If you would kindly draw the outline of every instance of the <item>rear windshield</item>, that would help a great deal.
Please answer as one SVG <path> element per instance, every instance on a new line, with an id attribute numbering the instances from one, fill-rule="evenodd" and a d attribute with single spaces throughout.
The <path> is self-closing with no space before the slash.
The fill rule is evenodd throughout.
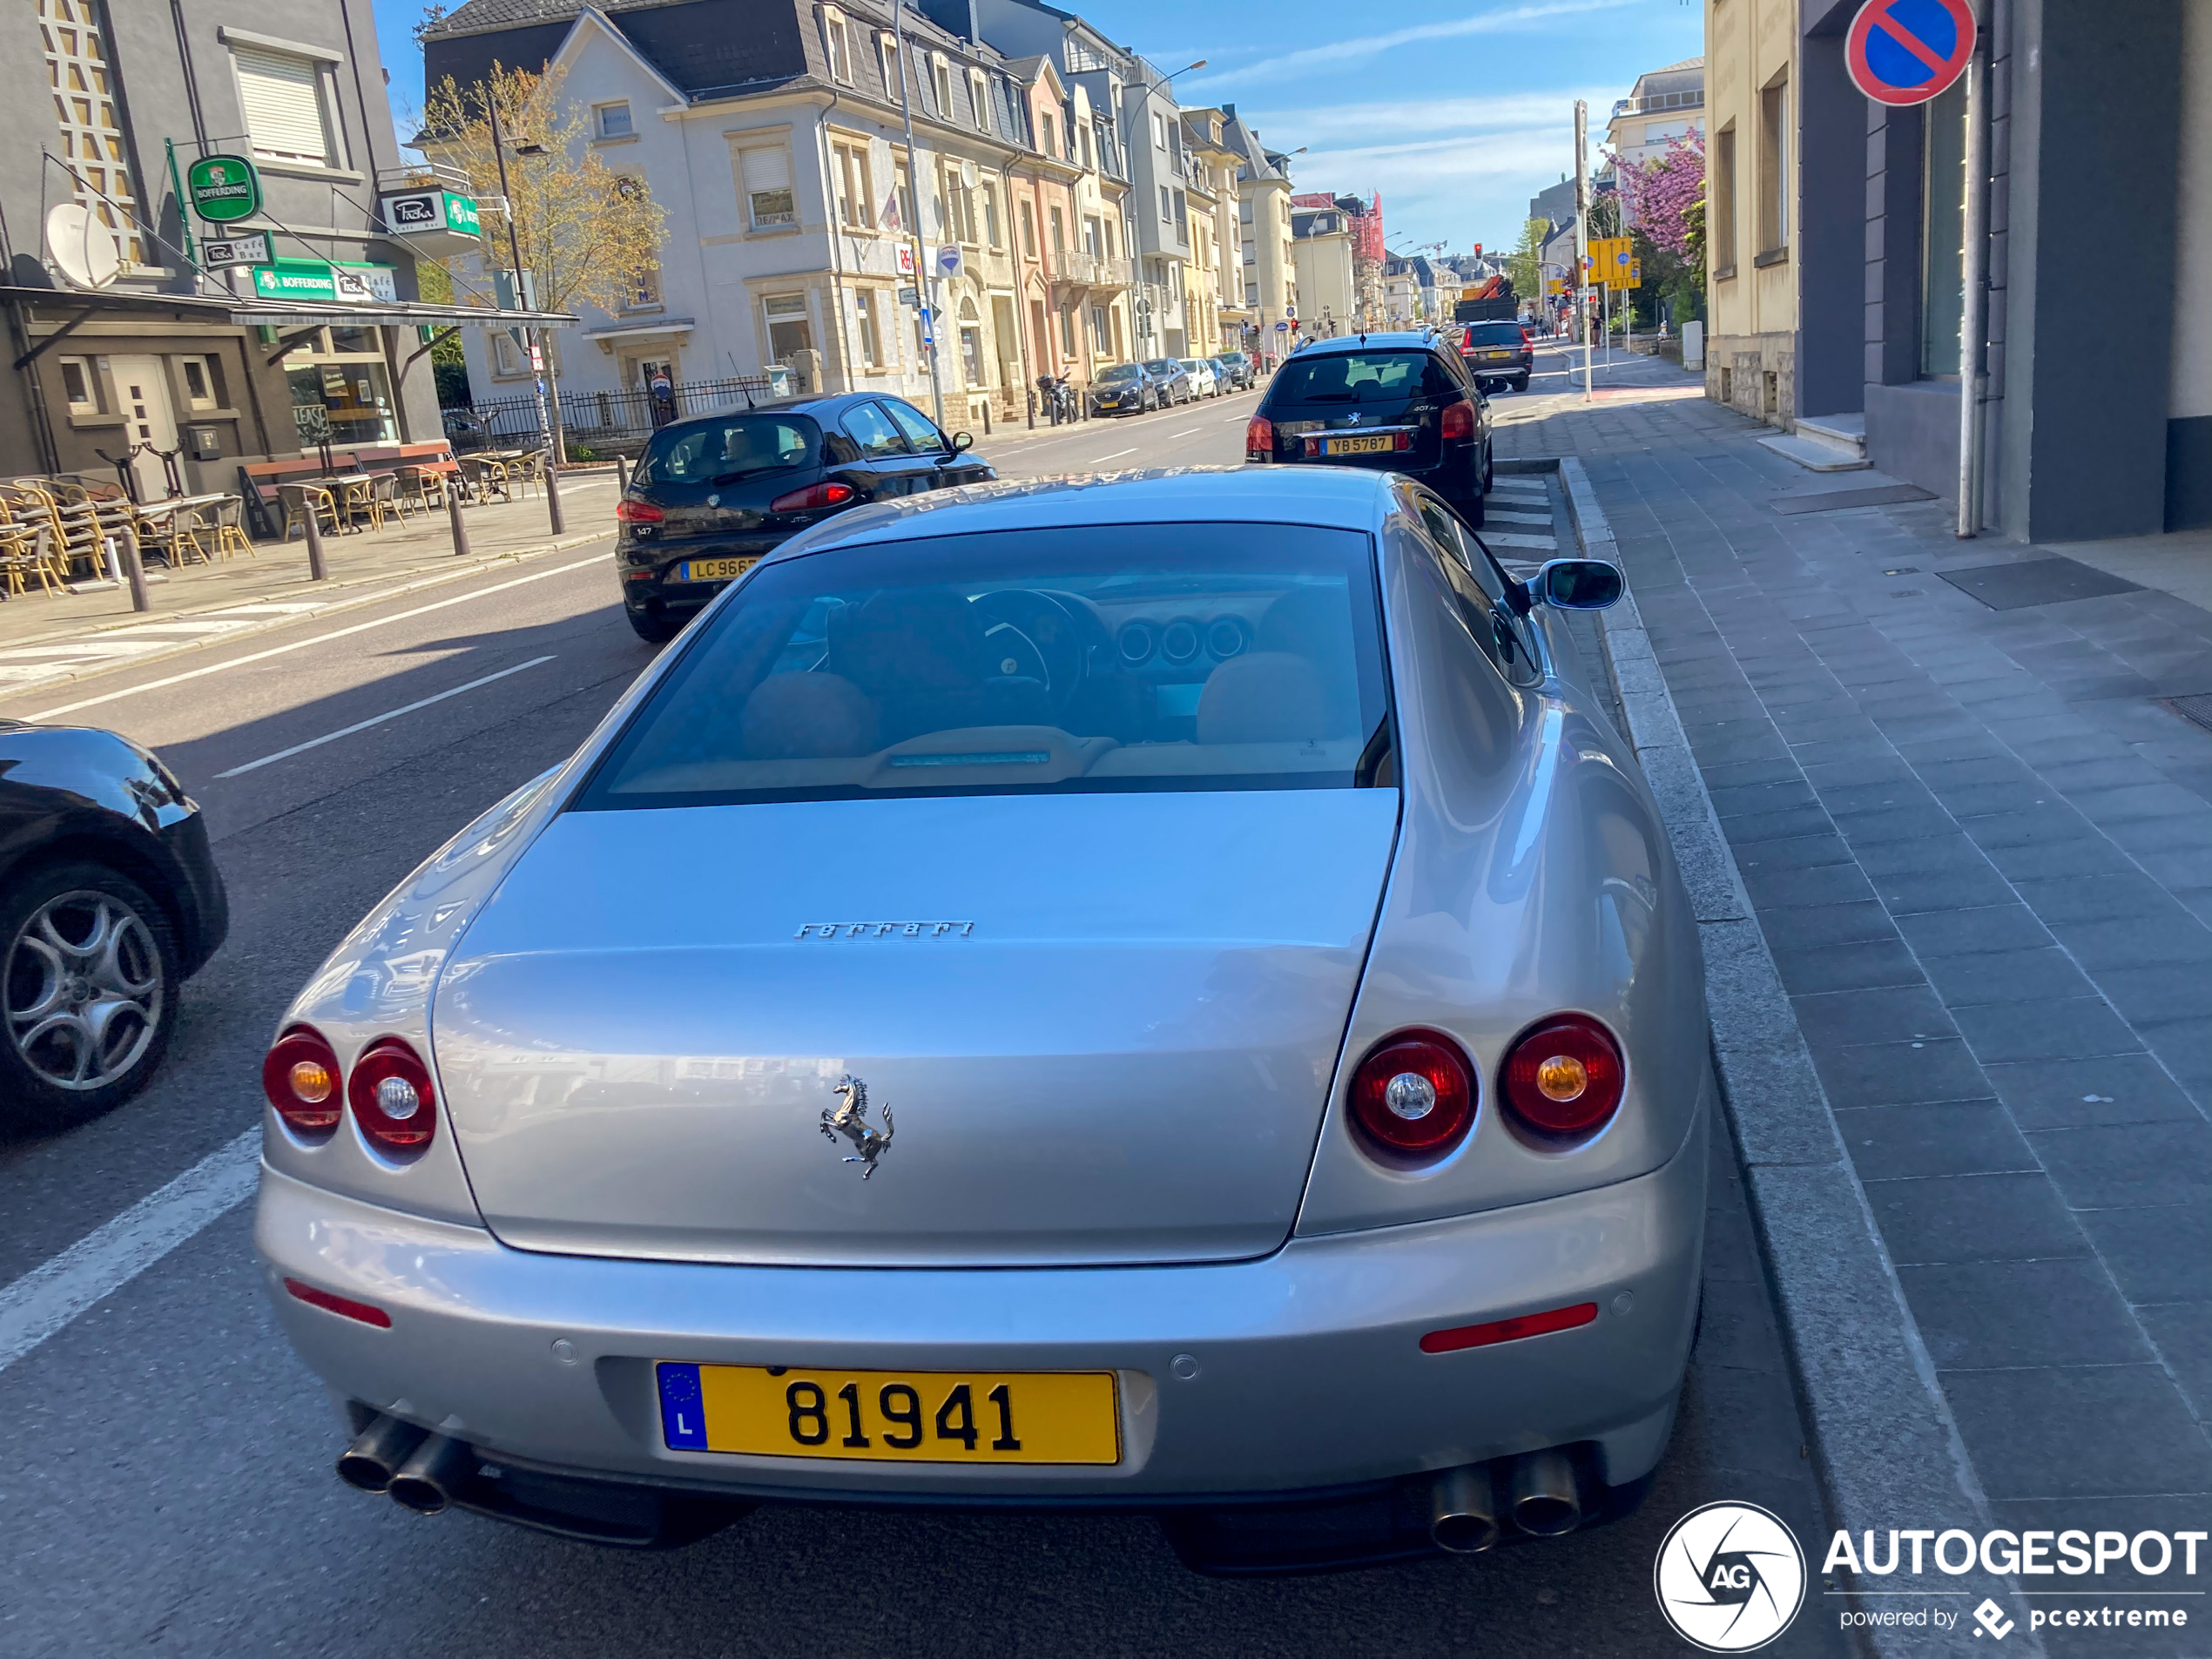
<path id="1" fill-rule="evenodd" d="M 1521 345 L 1524 341 L 1523 332 L 1517 323 L 1495 321 L 1474 324 L 1469 327 L 1467 343 L 1471 346 Z"/>
<path id="2" fill-rule="evenodd" d="M 641 458 L 636 476 L 638 483 L 726 484 L 755 475 L 815 466 L 821 436 L 818 427 L 809 418 L 787 415 L 742 414 L 704 419 L 663 429 L 651 440 Z"/>
<path id="3" fill-rule="evenodd" d="M 1176 360 L 1149 360 L 1145 366 L 1150 369 L 1159 374 L 1170 375 L 1182 367 Z"/>
<path id="4" fill-rule="evenodd" d="M 581 811 L 894 796 L 1348 787 L 1386 711 L 1369 536 L 1341 529 L 1216 523 L 1149 525 L 1140 539 L 1118 528 L 1008 531 L 839 549 L 762 566 L 696 630 L 681 658 L 599 765 L 576 805 Z"/>
<path id="5" fill-rule="evenodd" d="M 1142 371 L 1135 364 L 1123 364 L 1111 366 L 1103 370 L 1098 377 L 1101 381 L 1116 381 L 1138 378 Z"/>
<path id="6" fill-rule="evenodd" d="M 1270 400 L 1318 403 L 1404 401 L 1426 388 L 1432 394 L 1446 389 L 1449 382 L 1423 351 L 1378 351 L 1293 356 L 1278 372 L 1270 394 Z"/>

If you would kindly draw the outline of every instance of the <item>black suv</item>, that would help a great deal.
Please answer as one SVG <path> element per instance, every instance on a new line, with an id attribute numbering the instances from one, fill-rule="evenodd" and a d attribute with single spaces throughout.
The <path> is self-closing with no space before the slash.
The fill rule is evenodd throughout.
<path id="1" fill-rule="evenodd" d="M 1316 341 L 1298 350 L 1279 367 L 1247 429 L 1247 461 L 1366 467 L 1406 474 L 1444 496 L 1470 525 L 1480 528 L 1493 471 L 1491 422 L 1486 401 L 1449 337 L 1420 333 L 1379 333 Z"/>
<path id="2" fill-rule="evenodd" d="M 1532 375 L 1534 351 L 1527 329 L 1517 320 L 1476 321 L 1467 326 L 1458 347 L 1467 368 L 1479 384 L 1509 383 L 1514 391 L 1526 391 Z"/>
<path id="3" fill-rule="evenodd" d="M 995 478 L 965 431 L 948 436 L 912 404 L 888 395 L 849 394 L 775 401 L 672 421 L 651 439 L 618 504 L 616 556 L 627 619 L 642 639 L 670 640 L 697 611 L 772 548 L 831 514 L 867 502 Z"/>
<path id="4" fill-rule="evenodd" d="M 1227 386 L 1238 389 L 1248 389 L 1254 384 L 1255 377 L 1251 359 L 1246 354 L 1239 352 L 1224 352 L 1211 359 L 1217 375 L 1222 377 Z"/>

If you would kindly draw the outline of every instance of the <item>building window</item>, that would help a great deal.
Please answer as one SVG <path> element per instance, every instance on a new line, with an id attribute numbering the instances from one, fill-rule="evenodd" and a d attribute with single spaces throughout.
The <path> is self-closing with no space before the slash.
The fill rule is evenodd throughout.
<path id="1" fill-rule="evenodd" d="M 931 62 L 933 97 L 935 102 L 936 113 L 941 120 L 949 123 L 953 111 L 952 80 L 949 64 L 943 55 L 933 53 Z"/>
<path id="2" fill-rule="evenodd" d="M 918 233 L 921 227 L 915 213 L 911 175 L 907 163 L 901 158 L 894 163 L 894 191 L 895 209 L 899 216 L 899 229 L 911 233 Z"/>
<path id="3" fill-rule="evenodd" d="M 811 328 L 807 314 L 807 301 L 804 293 L 765 296 L 762 305 L 767 345 L 767 361 L 787 365 L 796 352 L 811 348 Z"/>
<path id="4" fill-rule="evenodd" d="M 849 85 L 852 82 L 849 37 L 846 19 L 840 10 L 825 7 L 821 13 L 825 52 L 828 66 L 833 80 Z"/>
<path id="5" fill-rule="evenodd" d="M 993 186 L 987 183 L 981 187 L 980 192 L 985 238 L 988 246 L 996 251 L 1002 247 L 995 194 Z"/>
<path id="6" fill-rule="evenodd" d="M 1095 165 L 1090 132 L 1086 128 L 1078 126 L 1076 131 L 1080 162 L 1087 169 L 1094 169 Z"/>
<path id="7" fill-rule="evenodd" d="M 488 331 L 492 350 L 492 373 L 496 378 L 516 378 L 527 373 L 527 362 L 511 334 L 504 327 Z"/>
<path id="8" fill-rule="evenodd" d="M 1054 256 L 1054 269 L 1064 273 L 1066 267 L 1066 244 L 1065 226 L 1062 209 L 1056 206 L 1049 208 L 1050 244 Z"/>
<path id="9" fill-rule="evenodd" d="M 1092 343 L 1095 354 L 1102 357 L 1110 356 L 1112 350 L 1109 309 L 1103 305 L 1094 305 L 1089 308 Z"/>
<path id="10" fill-rule="evenodd" d="M 254 156 L 328 167 L 337 165 L 325 102 L 322 65 L 313 58 L 233 41 L 232 50 L 247 131 Z"/>
<path id="11" fill-rule="evenodd" d="M 1063 359 L 1071 361 L 1075 359 L 1076 350 L 1076 330 L 1072 310 L 1063 307 L 1059 312 L 1058 318 Z"/>
<path id="12" fill-rule="evenodd" d="M 856 145 L 839 145 L 833 146 L 836 168 L 840 224 L 848 231 L 868 231 L 873 229 L 873 213 L 869 197 L 871 182 L 868 158 L 866 150 Z"/>
<path id="13" fill-rule="evenodd" d="M 1156 111 L 1152 115 L 1152 121 L 1155 135 L 1156 148 L 1164 152 L 1168 147 L 1166 124 L 1163 116 Z"/>
<path id="14" fill-rule="evenodd" d="M 987 78 L 981 71 L 971 70 L 968 75 L 974 124 L 978 131 L 988 133 L 991 129 Z"/>
<path id="15" fill-rule="evenodd" d="M 1048 155 L 1056 155 L 1058 140 L 1055 118 L 1049 114 L 1040 114 L 1040 129 L 1042 136 L 1042 152 Z"/>
<path id="16" fill-rule="evenodd" d="M 856 289 L 854 297 L 858 324 L 859 350 L 863 365 L 872 369 L 884 367 L 882 320 L 879 314 L 882 307 L 882 296 L 870 289 Z"/>
<path id="17" fill-rule="evenodd" d="M 1959 374 L 1959 350 L 1964 296 L 1965 117 L 1963 82 L 1924 105 L 1920 373 L 1924 377 L 1951 378 Z"/>
<path id="18" fill-rule="evenodd" d="M 1736 163 L 1736 131 L 1733 122 L 1716 135 L 1712 158 L 1711 193 L 1709 214 L 1709 239 L 1712 267 L 1716 275 L 1731 274 L 1737 263 L 1736 233 L 1737 167 Z"/>
<path id="19" fill-rule="evenodd" d="M 972 246 L 976 241 L 974 210 L 969 191 L 963 183 L 959 162 L 948 161 L 943 165 L 941 184 L 942 194 L 940 219 L 941 234 L 949 239 Z"/>
<path id="20" fill-rule="evenodd" d="M 303 445 L 325 441 L 339 444 L 392 442 L 399 436 L 395 407 L 380 330 L 372 327 L 334 327 L 320 331 L 284 358 L 295 428 Z M 531 373 L 529 356 L 503 329 L 493 331 L 493 338 L 505 343 L 517 378 Z"/>
<path id="21" fill-rule="evenodd" d="M 981 388 L 987 384 L 979 313 L 973 299 L 962 299 L 960 308 L 960 348 L 964 382 L 969 388 Z"/>
<path id="22" fill-rule="evenodd" d="M 744 149 L 740 153 L 740 174 L 751 227 L 756 231 L 784 229 L 798 224 L 789 152 L 779 145 Z"/>
<path id="23" fill-rule="evenodd" d="M 219 405 L 214 378 L 209 361 L 203 357 L 181 357 L 177 361 L 188 408 L 196 411 L 212 410 Z"/>
<path id="24" fill-rule="evenodd" d="M 886 92 L 892 101 L 897 102 L 904 96 L 896 37 L 894 34 L 879 32 L 875 37 L 878 65 L 882 84 Z"/>
<path id="25" fill-rule="evenodd" d="M 1034 204 L 1025 199 L 1021 206 L 1021 231 L 1022 250 L 1025 257 L 1035 260 L 1037 254 L 1037 247 Z"/>
<path id="26" fill-rule="evenodd" d="M 1179 191 L 1171 193 L 1176 239 L 1178 244 L 1188 246 L 1190 239 L 1186 199 Z"/>
<path id="27" fill-rule="evenodd" d="M 78 201 L 114 238 L 118 257 L 125 268 L 145 264 L 145 249 L 135 226 L 136 198 L 124 133 L 117 106 L 118 90 L 111 82 L 102 29 L 87 0 L 38 0 L 46 68 L 59 126 L 61 156 L 84 179 L 72 182 Z"/>
<path id="28" fill-rule="evenodd" d="M 1173 214 L 1170 189 L 1163 185 L 1158 187 L 1161 219 L 1163 223 L 1172 223 Z"/>
<path id="29" fill-rule="evenodd" d="M 1758 251 L 1763 253 L 1786 248 L 1789 240 L 1790 141 L 1788 84 L 1784 78 L 1760 92 L 1760 179 Z"/>
<path id="30" fill-rule="evenodd" d="M 628 285 L 624 309 L 659 308 L 663 302 L 657 266 L 646 266 L 634 273 Z"/>
<path id="31" fill-rule="evenodd" d="M 634 133 L 630 105 L 625 101 L 596 105 L 594 111 L 597 137 L 604 140 L 631 137 Z"/>
<path id="32" fill-rule="evenodd" d="M 87 360 L 81 358 L 64 358 L 59 360 L 59 368 L 66 400 L 72 414 L 98 413 L 97 380 Z"/>

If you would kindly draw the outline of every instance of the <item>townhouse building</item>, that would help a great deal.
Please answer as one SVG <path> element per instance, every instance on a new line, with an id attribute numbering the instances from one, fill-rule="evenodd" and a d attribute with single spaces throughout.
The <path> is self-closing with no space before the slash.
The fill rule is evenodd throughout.
<path id="1" fill-rule="evenodd" d="M 1291 199 L 1291 260 L 1304 309 L 1295 330 L 1317 339 L 1339 336 L 1363 327 L 1352 230 L 1348 212 L 1326 195 L 1312 194 Z"/>
<path id="2" fill-rule="evenodd" d="M 1797 409 L 1798 263 L 1796 258 L 1797 180 L 1793 103 L 1798 58 L 1797 0 L 1707 0 L 1704 89 L 1710 129 L 1707 147 L 1708 332 L 1705 359 L 1708 397 L 1771 425 L 1788 426 Z"/>
<path id="3" fill-rule="evenodd" d="M 892 391 L 928 408 L 939 398 L 948 426 L 981 428 L 1022 411 L 1029 380 L 1014 206 L 1019 165 L 1033 206 L 1042 173 L 1027 88 L 992 48 L 873 0 L 819 5 L 809 0 L 469 0 L 424 35 L 428 83 L 480 84 L 497 64 L 544 71 L 552 93 L 588 113 L 588 143 L 622 176 L 637 179 L 666 210 L 669 237 L 658 262 L 614 314 L 591 313 L 559 358 L 564 411 L 581 408 L 585 428 L 595 396 L 756 374 L 782 364 L 802 387 Z M 480 401 L 528 391 L 529 368 L 505 350 L 503 330 L 482 329 L 466 340 L 471 384 Z"/>
<path id="4" fill-rule="evenodd" d="M 1614 158 L 1642 165 L 1659 158 L 1677 139 L 1704 132 L 1705 58 L 1700 55 L 1639 75 L 1629 98 L 1615 101 L 1608 118 L 1605 143 Z M 1571 180 L 1567 209 L 1572 213 Z"/>
<path id="5" fill-rule="evenodd" d="M 1123 251 L 1128 243 L 1119 144 L 1111 125 L 1092 111 L 1086 88 L 1068 86 L 1050 58 L 1038 54 L 1008 64 L 1022 91 L 1035 148 L 1012 165 L 1017 279 L 1029 354 L 1036 374 L 1060 375 L 1086 388 L 1109 364 L 1129 361 L 1135 331 L 1129 305 L 1133 266 Z"/>
<path id="6" fill-rule="evenodd" d="M 1257 132 L 1239 118 L 1233 104 L 1224 105 L 1223 143 L 1237 158 L 1238 218 L 1244 300 L 1257 348 L 1268 361 L 1278 361 L 1288 350 L 1297 326 L 1298 301 L 1290 204 L 1289 157 L 1266 149 Z"/>
<path id="7" fill-rule="evenodd" d="M 1184 112 L 1185 140 L 1197 199 L 1204 199 L 1209 210 L 1203 220 L 1204 240 L 1200 260 L 1206 283 L 1203 292 L 1204 355 L 1228 350 L 1251 351 L 1254 314 L 1244 300 L 1238 172 L 1242 156 L 1230 143 L 1227 130 L 1230 116 L 1222 109 L 1202 106 Z"/>
<path id="8" fill-rule="evenodd" d="M 183 9 L 88 0 L 17 0 L 1 14 L 0 129 L 0 307 L 7 317 L 13 385 L 0 398 L 0 472 L 78 472 L 128 486 L 141 499 L 234 488 L 239 463 L 298 456 L 305 447 L 436 440 L 442 428 L 423 329 L 451 322 L 455 308 L 421 303 L 413 245 L 385 222 L 378 190 L 404 179 L 368 0 L 198 0 Z"/>

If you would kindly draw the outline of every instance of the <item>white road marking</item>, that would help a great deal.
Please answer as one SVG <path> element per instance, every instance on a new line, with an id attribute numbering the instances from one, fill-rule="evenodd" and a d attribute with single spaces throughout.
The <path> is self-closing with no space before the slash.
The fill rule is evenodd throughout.
<path id="1" fill-rule="evenodd" d="M 1136 447 L 1127 448 L 1094 458 L 1091 464 L 1098 464 L 1131 454 L 1136 453 Z"/>
<path id="2" fill-rule="evenodd" d="M 1481 533 L 1485 542 L 1494 546 L 1555 550 L 1558 544 L 1554 537 L 1512 533 L 1492 532 L 1486 530 Z"/>
<path id="3" fill-rule="evenodd" d="M 48 1261 L 0 1290 L 0 1371 L 3 1369 L 253 1195 L 257 1182 L 261 1129 L 249 1130 Z"/>
<path id="4" fill-rule="evenodd" d="M 1192 435 L 1203 431 L 1202 428 L 1187 428 L 1176 434 L 1166 435 L 1166 438 L 1170 440 L 1187 435 Z"/>
<path id="5" fill-rule="evenodd" d="M 235 777 L 323 745 L 467 692 L 556 658 L 550 653 L 498 671 L 293 746 L 215 774 L 218 779 Z"/>
<path id="6" fill-rule="evenodd" d="M 35 723 L 190 681 L 474 601 L 516 587 L 583 569 L 604 565 L 606 555 L 602 555 L 521 577 L 453 597 L 320 634 L 123 690 L 42 711 L 27 718 Z"/>
<path id="7" fill-rule="evenodd" d="M 1549 526 L 1554 522 L 1549 513 L 1527 513 L 1506 510 L 1494 503 L 1488 510 L 1487 518 L 1492 521 L 1522 525 Z"/>

